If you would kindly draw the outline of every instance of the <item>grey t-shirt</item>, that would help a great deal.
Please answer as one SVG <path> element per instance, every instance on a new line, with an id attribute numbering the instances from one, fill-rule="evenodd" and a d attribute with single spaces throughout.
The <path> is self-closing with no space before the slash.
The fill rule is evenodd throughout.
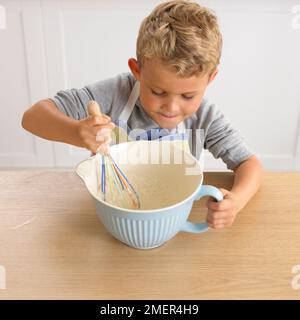
<path id="1" fill-rule="evenodd" d="M 227 166 L 228 169 L 233 169 L 243 161 L 250 157 L 253 153 L 245 143 L 243 137 L 239 131 L 231 125 L 229 121 L 220 110 L 218 110 L 215 104 L 204 98 L 198 110 L 189 118 L 185 120 L 185 126 L 190 135 L 189 143 L 192 154 L 199 159 L 202 149 L 208 149 L 216 159 L 221 158 Z M 55 103 L 59 110 L 68 116 L 78 120 L 88 117 L 86 108 L 88 101 L 93 100 L 97 101 L 101 105 L 102 112 L 110 116 L 113 122 L 117 122 L 122 111 L 125 106 L 136 80 L 131 73 L 122 73 L 115 77 L 100 81 L 96 83 L 88 85 L 80 89 L 72 89 L 58 92 L 51 100 Z M 145 112 L 139 98 L 127 123 L 129 130 L 138 129 L 149 130 L 153 128 L 157 128 L 158 124 Z M 173 130 L 169 130 L 171 134 Z"/>

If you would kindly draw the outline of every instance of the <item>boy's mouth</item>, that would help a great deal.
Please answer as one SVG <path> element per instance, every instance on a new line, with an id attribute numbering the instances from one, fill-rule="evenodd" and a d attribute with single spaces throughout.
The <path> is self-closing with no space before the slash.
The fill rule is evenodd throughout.
<path id="1" fill-rule="evenodd" d="M 164 119 L 173 119 L 179 116 L 180 115 L 171 115 L 159 113 L 160 116 Z"/>
<path id="2" fill-rule="evenodd" d="M 175 128 L 178 124 L 182 120 L 181 115 L 177 114 L 175 115 L 171 115 L 167 114 L 157 113 L 157 114 L 159 118 L 159 122 L 158 122 L 162 128 L 165 128 L 170 129 Z"/>

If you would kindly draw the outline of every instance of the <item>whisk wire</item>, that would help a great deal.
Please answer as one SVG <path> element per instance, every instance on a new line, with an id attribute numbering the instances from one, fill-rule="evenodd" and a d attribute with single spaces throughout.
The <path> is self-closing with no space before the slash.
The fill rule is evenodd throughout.
<path id="1" fill-rule="evenodd" d="M 97 161 L 97 176 L 99 183 L 101 180 L 101 184 L 98 189 L 98 194 L 101 190 L 103 200 L 117 204 L 123 207 L 125 203 L 130 206 L 132 205 L 136 208 L 140 208 L 140 203 L 138 195 L 129 181 L 116 163 L 113 159 L 110 154 L 106 155 L 101 155 L 101 158 Z M 100 175 L 100 170 L 101 172 L 101 178 Z"/>
<path id="2" fill-rule="evenodd" d="M 105 162 L 104 156 L 102 154 L 102 171 L 101 184 L 102 192 L 104 196 L 104 202 L 106 199 L 105 200 L 106 190 L 106 184 L 105 182 L 106 178 L 105 180 L 106 176 L 105 178 L 106 173 Z"/>
<path id="3" fill-rule="evenodd" d="M 114 184 L 110 184 L 116 186 L 116 188 L 120 197 L 123 198 L 123 193 L 120 186 L 118 179 L 118 177 L 116 173 L 113 169 L 111 165 L 109 167 L 108 165 L 109 171 L 109 175 L 113 180 Z M 115 193 L 113 192 L 112 191 L 111 195 L 113 198 L 114 203 L 116 203 L 115 197 Z M 109 161 L 109 160 L 110 159 L 106 160 Z M 117 199 L 119 200 L 121 199 Z M 116 201 L 118 202 L 120 201 Z"/>
<path id="4" fill-rule="evenodd" d="M 97 172 L 97 179 L 98 183 L 101 182 L 97 190 L 97 193 L 102 192 L 101 198 L 105 201 L 115 204 L 120 203 L 120 206 L 130 206 L 128 199 L 132 201 L 134 208 L 140 208 L 140 202 L 137 194 L 134 189 L 120 169 L 115 163 L 107 149 L 108 152 L 105 152 L 99 160 L 96 154 L 96 162 L 99 162 L 96 164 Z M 89 116 L 103 116 L 99 104 L 95 101 L 92 100 L 88 102 L 87 108 Z M 101 159 L 101 166 L 100 163 L 100 159 Z M 101 176 L 100 173 L 100 169 L 101 171 Z"/>
<path id="5" fill-rule="evenodd" d="M 135 206 L 140 207 L 140 202 L 139 197 L 135 190 L 129 181 L 118 166 L 110 155 L 109 156 L 111 161 L 115 168 L 116 172 L 118 172 L 118 175 L 123 181 L 126 186 L 127 191 L 128 189 L 128 194 L 130 198 L 130 199 Z"/>
<path id="6" fill-rule="evenodd" d="M 109 155 L 110 158 L 113 164 L 117 169 L 117 170 L 120 174 L 125 180 L 132 190 L 134 190 L 134 189 L 130 182 L 129 181 L 120 169 L 111 156 Z"/>

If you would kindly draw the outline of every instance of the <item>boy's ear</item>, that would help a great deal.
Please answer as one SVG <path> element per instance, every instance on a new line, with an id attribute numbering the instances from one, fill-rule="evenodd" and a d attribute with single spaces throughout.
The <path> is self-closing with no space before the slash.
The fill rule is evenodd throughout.
<path id="1" fill-rule="evenodd" d="M 211 75 L 209 79 L 208 84 L 209 84 L 213 81 L 216 76 L 218 72 L 218 71 L 217 67 Z"/>
<path id="2" fill-rule="evenodd" d="M 131 71 L 137 80 L 140 80 L 140 68 L 139 68 L 137 60 L 133 58 L 130 58 L 128 61 L 128 65 Z"/>

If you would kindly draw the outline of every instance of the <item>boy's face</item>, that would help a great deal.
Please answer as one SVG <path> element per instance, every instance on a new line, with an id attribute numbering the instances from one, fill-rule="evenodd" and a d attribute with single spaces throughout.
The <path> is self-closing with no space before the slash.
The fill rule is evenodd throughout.
<path id="1" fill-rule="evenodd" d="M 147 59 L 140 70 L 136 60 L 132 58 L 127 62 L 135 78 L 140 81 L 140 100 L 147 114 L 162 128 L 172 129 L 176 127 L 180 122 L 189 117 L 196 112 L 200 105 L 206 88 L 216 75 L 217 69 L 209 79 L 208 75 L 193 76 L 186 78 L 179 77 L 171 70 L 161 63 L 159 59 Z"/>

